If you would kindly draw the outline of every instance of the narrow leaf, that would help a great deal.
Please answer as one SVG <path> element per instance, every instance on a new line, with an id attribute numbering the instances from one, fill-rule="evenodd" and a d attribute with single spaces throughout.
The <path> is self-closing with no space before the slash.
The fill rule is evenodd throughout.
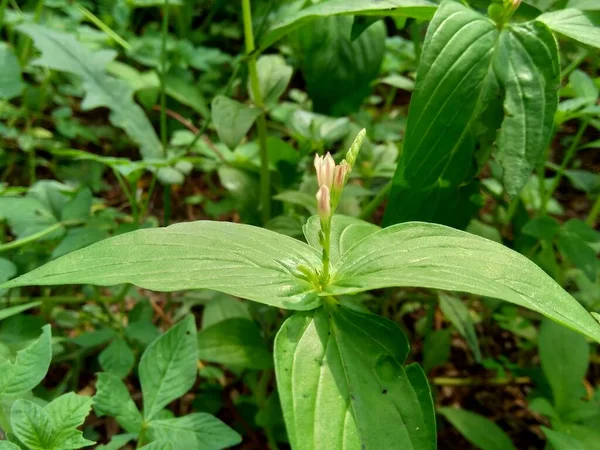
<path id="1" fill-rule="evenodd" d="M 332 281 L 328 293 L 334 295 L 358 292 L 391 286 L 415 286 L 464 292 L 497 298 L 537 311 L 555 321 L 584 334 L 600 343 L 600 326 L 582 306 L 541 269 L 524 256 L 490 240 L 440 225 L 414 222 L 389 227 L 371 235 L 349 250 L 332 270 Z"/>
<path id="2" fill-rule="evenodd" d="M 7 44 L 3 42 L 0 42 L 0 67 L 2 67 L 2 71 L 0 73 L 0 99 L 9 100 L 20 95 L 25 86 L 22 80 L 21 74 L 21 70 L 18 59 L 14 53 L 13 49 Z"/>
<path id="3" fill-rule="evenodd" d="M 144 416 L 146 420 L 150 420 L 163 408 L 172 401 L 186 393 L 194 384 L 197 372 L 197 362 L 196 329 L 193 315 L 188 315 L 180 322 L 172 327 L 164 334 L 147 347 L 139 363 L 139 375 L 144 401 Z"/>
<path id="4" fill-rule="evenodd" d="M 388 447 L 391 441 L 396 448 L 422 450 L 435 449 L 434 427 L 431 421 L 431 397 L 422 394 L 424 377 L 420 377 L 417 388 L 412 385 L 402 365 L 408 353 L 408 343 L 402 331 L 391 321 L 374 315 L 358 313 L 337 305 L 318 309 L 309 313 L 299 313 L 288 319 L 278 333 L 275 341 L 276 375 L 287 429 L 292 447 L 296 450 L 312 450 L 316 448 L 361 448 L 367 450 L 380 450 Z M 428 404 L 420 405 L 426 399 Z"/>
<path id="5" fill-rule="evenodd" d="M 441 408 L 437 411 L 443 416 L 470 442 L 482 450 L 516 450 L 510 439 L 500 427 L 488 419 L 472 412 L 455 408 Z"/>
<path id="6" fill-rule="evenodd" d="M 466 340 L 473 353 L 475 360 L 479 362 L 481 359 L 481 354 L 479 344 L 475 330 L 475 327 L 468 308 L 464 304 L 461 300 L 457 298 L 443 293 L 439 293 L 440 308 L 447 319 L 456 327 L 459 332 Z"/>
<path id="7" fill-rule="evenodd" d="M 219 222 L 199 221 L 174 225 L 165 228 L 140 230 L 110 238 L 64 256 L 20 277 L 3 284 L 4 288 L 28 285 L 87 284 L 106 286 L 129 283 L 148 289 L 165 292 L 188 289 L 211 289 L 259 302 L 289 309 L 311 309 L 319 305 L 320 301 L 312 285 L 302 279 L 297 266 L 320 269 L 321 264 L 318 252 L 295 239 L 270 231 L 247 225 Z"/>

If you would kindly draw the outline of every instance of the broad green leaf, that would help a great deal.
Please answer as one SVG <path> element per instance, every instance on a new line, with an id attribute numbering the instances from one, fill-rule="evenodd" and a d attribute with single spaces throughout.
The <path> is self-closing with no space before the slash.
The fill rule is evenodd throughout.
<path id="1" fill-rule="evenodd" d="M 125 447 L 128 443 L 132 441 L 136 438 L 136 434 L 127 433 L 129 434 L 121 434 L 112 436 L 112 437 L 109 443 L 97 446 L 95 450 L 120 450 Z"/>
<path id="2" fill-rule="evenodd" d="M 159 440 L 161 441 L 156 441 L 144 446 L 139 449 L 143 450 L 176 450 L 176 449 L 172 443 L 168 440 Z"/>
<path id="3" fill-rule="evenodd" d="M 167 73 L 165 87 L 167 95 L 181 103 L 192 108 L 198 113 L 205 118 L 209 117 L 210 111 L 205 99 L 200 90 L 195 86 L 176 76 Z"/>
<path id="4" fill-rule="evenodd" d="M 0 99 L 9 100 L 20 95 L 25 86 L 22 80 L 21 74 L 21 70 L 18 59 L 14 53 L 13 49 L 7 44 L 3 42 L 0 42 L 0 67 L 2 67 L 2 71 L 0 73 Z"/>
<path id="5" fill-rule="evenodd" d="M 517 450 L 505 432 L 495 423 L 484 417 L 469 411 L 455 408 L 439 408 L 438 413 L 445 417 L 466 439 L 478 448 L 482 450 Z"/>
<path id="6" fill-rule="evenodd" d="M 133 367 L 135 362 L 135 356 L 132 350 L 123 338 L 117 338 L 105 349 L 101 353 L 98 359 L 103 371 L 114 374 L 120 378 L 124 378 L 129 374 Z"/>
<path id="7" fill-rule="evenodd" d="M 589 348 L 584 337 L 564 327 L 549 321 L 545 321 L 540 328 L 539 341 L 539 352 L 543 371 L 552 389 L 554 405 L 559 414 L 567 410 L 571 402 L 575 401 L 583 395 L 583 380 L 587 372 L 589 355 Z"/>
<path id="8" fill-rule="evenodd" d="M 261 112 L 258 108 L 252 107 L 236 101 L 222 95 L 217 95 L 212 101 L 211 106 L 213 122 L 220 140 L 232 150 L 236 148 L 248 132 Z"/>
<path id="9" fill-rule="evenodd" d="M 437 224 L 410 222 L 389 227 L 372 234 L 350 249 L 332 269 L 331 284 L 326 293 L 333 295 L 352 293 L 393 286 L 415 286 L 464 292 L 501 299 L 534 310 L 566 326 L 582 333 L 600 342 L 600 326 L 584 308 L 541 269 L 524 256 L 490 240 Z"/>
<path id="10" fill-rule="evenodd" d="M 347 115 L 358 110 L 365 99 L 372 91 L 372 82 L 377 78 L 385 51 L 386 28 L 382 20 L 369 27 L 357 40 L 352 41 L 350 36 L 353 21 L 351 17 L 336 16 L 317 19 L 291 35 L 296 58 L 299 62 L 315 112 L 335 116 Z"/>
<path id="11" fill-rule="evenodd" d="M 548 441 L 552 446 L 554 450 L 587 450 L 585 446 L 581 442 L 575 438 L 565 433 L 553 430 L 542 426 L 541 428 L 544 433 L 548 439 Z"/>
<path id="12" fill-rule="evenodd" d="M 138 434 L 142 425 L 142 417 L 137 407 L 133 401 L 126 386 L 117 376 L 107 373 L 99 373 L 96 385 L 96 393 L 93 398 L 93 402 L 97 415 L 109 415 L 115 418 L 120 425 L 124 429 L 129 433 Z"/>
<path id="13" fill-rule="evenodd" d="M 13 395 L 20 394 L 31 390 L 40 383 L 45 376 L 48 370 L 52 356 L 51 339 L 51 330 L 50 325 L 45 325 L 42 329 L 42 334 L 35 342 L 17 353 L 14 363 L 10 361 L 6 361 L 0 364 L 0 396 Z"/>
<path id="14" fill-rule="evenodd" d="M 197 338 L 198 350 L 198 358 L 204 361 L 215 362 L 234 367 L 256 369 L 264 369 L 272 367 L 272 356 L 260 331 L 259 327 L 253 322 L 244 318 L 231 318 L 219 322 L 200 331 Z"/>
<path id="15" fill-rule="evenodd" d="M 77 429 L 85 420 L 91 409 L 92 403 L 92 398 L 80 396 L 72 392 L 63 395 L 54 400 L 43 408 L 49 418 L 52 430 L 52 449 L 76 449 L 94 444 L 94 442 L 83 438 L 82 432 Z"/>
<path id="16" fill-rule="evenodd" d="M 261 95 L 265 104 L 270 105 L 277 102 L 277 101 L 285 91 L 290 81 L 293 74 L 293 68 L 287 64 L 282 56 L 278 55 L 263 55 L 257 61 L 257 69 Z M 253 91 L 248 85 L 248 90 L 254 102 Z"/>
<path id="17" fill-rule="evenodd" d="M 451 345 L 451 329 L 443 329 L 442 330 L 432 331 L 425 336 L 423 347 L 423 369 L 426 373 L 430 372 L 433 368 L 440 366 L 446 363 L 450 357 Z"/>
<path id="18" fill-rule="evenodd" d="M 561 230 L 557 243 L 558 248 L 561 254 L 583 272 L 588 278 L 592 282 L 596 281 L 599 265 L 595 250 L 586 243 L 581 237 L 576 234 Z"/>
<path id="19" fill-rule="evenodd" d="M 333 215 L 331 227 L 330 261 L 332 265 L 336 264 L 342 255 L 348 251 L 348 249 L 370 235 L 381 229 L 378 226 L 353 217 L 341 215 Z M 321 229 L 320 220 L 319 216 L 315 215 L 310 217 L 303 228 L 304 234 L 307 241 L 312 247 L 321 253 L 321 245 L 319 242 L 319 233 Z"/>
<path id="20" fill-rule="evenodd" d="M 431 18 L 436 8 L 435 4 L 426 0 L 330 0 L 326 2 L 321 2 L 299 11 L 276 24 L 264 35 L 259 44 L 261 52 L 290 32 L 319 18 L 344 15 L 387 15 L 413 17 L 426 20 Z"/>
<path id="21" fill-rule="evenodd" d="M 0 198 L 0 217 L 4 218 L 8 223 L 14 235 L 18 238 L 23 238 L 50 228 L 57 224 L 57 220 L 50 209 L 37 199 L 29 195 L 25 197 L 4 197 Z M 63 227 L 44 237 L 43 239 L 53 239 L 59 237 L 64 231 Z"/>
<path id="22" fill-rule="evenodd" d="M 161 440 L 168 440 L 178 449 L 213 450 L 217 450 L 231 447 L 242 442 L 241 436 L 227 425 L 210 414 L 202 413 L 193 413 L 182 417 L 170 419 L 154 420 L 150 423 L 148 432 L 152 439 Z"/>
<path id="23" fill-rule="evenodd" d="M 123 129 L 140 148 L 142 156 L 146 159 L 162 159 L 162 148 L 155 131 L 141 107 L 134 102 L 132 97 L 133 93 L 128 84 L 107 75 L 104 68 L 116 56 L 115 52 L 104 50 L 92 53 L 79 43 L 72 34 L 61 33 L 37 24 L 27 23 L 18 26 L 17 29 L 31 37 L 37 47 L 41 50 L 42 56 L 32 64 L 47 67 L 54 70 L 64 71 L 81 77 L 86 94 L 81 106 L 83 110 L 89 110 L 101 107 L 108 107 L 111 111 L 110 119 L 112 124 Z"/>
<path id="24" fill-rule="evenodd" d="M 495 83 L 492 67 L 493 55 L 499 32 L 495 25 L 486 17 L 457 2 L 445 0 L 438 9 L 428 29 L 416 78 L 415 91 L 411 98 L 403 149 L 399 159 L 383 223 L 389 224 L 417 220 L 442 223 L 462 228 L 467 225 L 476 206 L 471 199 L 479 194 L 475 183 L 471 181 L 475 164 L 473 158 L 475 144 L 472 129 L 475 122 L 479 120 Z"/>
<path id="25" fill-rule="evenodd" d="M 554 219 L 548 216 L 540 216 L 542 217 L 537 217 L 529 221 L 523 228 L 523 233 L 541 240 L 545 240 L 551 242 L 559 231 L 560 227 L 558 222 Z"/>
<path id="26" fill-rule="evenodd" d="M 538 165 L 551 139 L 554 117 L 558 102 L 558 91 L 560 74 L 558 48 L 553 35 L 544 24 L 537 22 L 522 24 L 516 24 L 506 29 L 501 33 L 494 59 L 494 70 L 505 92 L 504 105 L 505 117 L 497 139 L 498 158 L 504 168 L 503 177 L 504 186 L 510 195 L 517 195 L 530 177 L 532 169 Z"/>
<path id="27" fill-rule="evenodd" d="M 600 89 L 594 82 L 593 78 L 591 77 L 582 70 L 576 69 L 569 76 L 569 84 L 578 98 L 586 99 L 590 104 L 594 104 L 597 101 L 600 94 Z"/>
<path id="28" fill-rule="evenodd" d="M 600 432 L 597 426 L 594 425 L 590 426 L 585 426 L 572 423 L 568 423 L 556 421 L 554 424 L 554 428 L 558 431 L 566 434 L 578 440 L 586 450 L 597 450 L 600 442 Z"/>
<path id="29" fill-rule="evenodd" d="M 469 310 L 460 299 L 441 292 L 439 296 L 440 307 L 443 313 L 465 339 L 467 343 L 472 351 L 476 361 L 481 361 L 481 354 L 479 344 L 475 330 L 475 327 L 471 316 Z"/>
<path id="30" fill-rule="evenodd" d="M 426 450 L 435 448 L 434 426 L 431 422 L 431 397 L 423 394 L 423 379 L 411 372 L 418 386 L 413 386 L 402 365 L 408 353 L 408 342 L 399 327 L 391 321 L 374 315 L 358 313 L 341 306 L 329 305 L 307 313 L 297 313 L 285 322 L 276 337 L 275 348 L 277 383 L 290 443 L 295 450 L 334 449 L 348 448 L 352 449 L 379 450 L 389 448 L 390 442 L 394 442 L 394 448 Z M 427 400 L 427 404 L 419 405 L 422 400 Z"/>
<path id="31" fill-rule="evenodd" d="M 33 450 L 48 450 L 53 448 L 52 436 L 53 431 L 50 419 L 46 411 L 40 406 L 28 400 L 18 400 L 12 405 L 11 418 L 11 422 L 14 433 L 22 443 Z"/>
<path id="32" fill-rule="evenodd" d="M 27 285 L 92 284 L 104 286 L 128 283 L 156 291 L 169 291 L 206 288 L 267 304 L 290 309 L 312 309 L 320 304 L 320 300 L 311 284 L 301 278 L 298 266 L 320 269 L 321 264 L 318 252 L 295 239 L 252 226 L 221 222 L 199 221 L 190 223 L 182 223 L 159 229 L 144 229 L 110 238 L 64 256 L 22 276 L 5 283 L 1 287 L 8 288 Z"/>
<path id="33" fill-rule="evenodd" d="M 108 232 L 104 229 L 94 227 L 89 225 L 84 227 L 69 228 L 60 242 L 54 249 L 50 258 L 55 259 L 79 249 L 100 241 L 108 236 Z"/>
<path id="34" fill-rule="evenodd" d="M 584 44 L 600 48 L 600 11 L 582 11 L 578 9 L 570 8 L 566 9 L 544 13 L 535 19 L 545 24 L 553 31 L 573 39 Z"/>
<path id="35" fill-rule="evenodd" d="M 18 446 L 10 442 L 3 440 L 1 440 L 0 443 L 0 450 L 20 450 L 22 449 Z"/>
<path id="36" fill-rule="evenodd" d="M 196 339 L 196 329 L 193 315 L 188 315 L 147 347 L 139 363 L 139 376 L 144 402 L 144 419 L 150 420 L 169 403 L 186 393 L 193 385 L 196 379 L 198 361 Z"/>
<path id="37" fill-rule="evenodd" d="M 227 295 L 217 294 L 204 308 L 202 314 L 202 329 L 207 328 L 227 319 L 236 318 L 240 318 L 252 320 L 251 316 L 248 310 L 247 304 Z"/>

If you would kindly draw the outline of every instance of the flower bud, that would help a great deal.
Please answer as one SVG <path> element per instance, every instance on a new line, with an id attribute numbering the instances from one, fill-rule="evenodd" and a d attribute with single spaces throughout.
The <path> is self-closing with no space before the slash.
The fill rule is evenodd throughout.
<path id="1" fill-rule="evenodd" d="M 351 168 L 347 161 L 343 160 L 340 164 L 335 167 L 334 173 L 333 186 L 333 190 L 341 192 L 346 182 L 350 172 Z"/>
<path id="2" fill-rule="evenodd" d="M 330 192 L 329 188 L 325 185 L 321 185 L 316 195 L 318 211 L 320 217 L 323 222 L 328 221 L 331 215 L 331 203 Z"/>
<path id="3" fill-rule="evenodd" d="M 351 167 L 353 167 L 357 157 L 362 145 L 364 139 L 366 135 L 366 129 L 362 129 L 357 135 L 346 155 L 346 160 Z"/>
<path id="4" fill-rule="evenodd" d="M 317 175 L 317 178 L 319 186 L 324 185 L 331 189 L 333 182 L 335 166 L 335 162 L 331 156 L 329 152 L 323 157 L 316 155 L 314 163 Z"/>

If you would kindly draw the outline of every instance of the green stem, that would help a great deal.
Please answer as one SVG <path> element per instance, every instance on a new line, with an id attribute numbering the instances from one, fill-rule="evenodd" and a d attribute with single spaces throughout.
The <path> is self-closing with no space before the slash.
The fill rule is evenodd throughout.
<path id="1" fill-rule="evenodd" d="M 588 55 L 588 50 L 582 49 L 576 56 L 570 64 L 562 71 L 560 75 L 561 79 L 565 78 L 570 75 L 571 72 L 578 68 Z"/>
<path id="2" fill-rule="evenodd" d="M 580 141 L 584 134 L 589 124 L 589 119 L 587 119 L 582 121 L 576 134 L 570 146 L 564 156 L 561 164 L 554 178 L 551 186 L 546 194 L 546 197 L 542 201 L 542 209 L 546 210 L 547 205 L 559 185 L 563 175 L 568 165 L 574 156 L 578 148 Z M 543 183 L 543 180 L 539 181 Z"/>
<path id="3" fill-rule="evenodd" d="M 167 55 L 167 38 L 168 34 L 169 8 L 169 0 L 165 0 L 165 6 L 163 15 L 162 30 L 161 68 L 161 100 L 160 123 L 161 139 L 163 150 L 163 157 L 167 159 L 167 131 L 166 96 L 166 80 L 168 60 Z M 171 216 L 171 187 L 168 185 L 163 185 L 163 192 L 164 205 L 163 212 L 163 226 L 169 225 Z"/>
<path id="4" fill-rule="evenodd" d="M 600 196 L 599 194 L 591 210 L 586 219 L 586 223 L 592 227 L 594 227 L 596 219 L 600 214 Z"/>
<path id="5" fill-rule="evenodd" d="M 136 448 L 137 449 L 141 448 L 144 444 L 146 430 L 147 428 L 146 422 L 143 423 L 139 434 L 137 443 Z"/>
<path id="6" fill-rule="evenodd" d="M 365 220 L 369 219 L 386 198 L 390 191 L 394 180 L 389 180 L 384 186 L 377 194 L 363 209 L 359 217 L 360 219 Z"/>
<path id="7" fill-rule="evenodd" d="M 40 239 L 50 234 L 60 228 L 64 224 L 59 222 L 52 225 L 38 232 L 17 240 L 7 243 L 0 245 L 0 253 L 17 248 L 23 246 Z"/>
<path id="8" fill-rule="evenodd" d="M 322 254 L 322 260 L 323 270 L 320 282 L 322 286 L 327 286 L 329 282 L 330 256 L 331 232 L 331 215 L 326 222 L 321 221 L 321 228 L 320 239 L 323 251 Z"/>
<path id="9" fill-rule="evenodd" d="M 25 36 L 24 39 L 22 49 L 20 55 L 20 61 L 22 66 L 25 66 L 28 59 L 31 48 L 32 42 L 31 38 Z M 33 22 L 35 23 L 39 22 L 43 8 L 44 4 L 44 0 L 38 0 L 35 10 L 34 15 Z"/>
<path id="10" fill-rule="evenodd" d="M 73 4 L 77 10 L 78 9 L 89 21 L 95 25 L 108 36 L 119 45 L 126 50 L 131 50 L 131 45 L 89 10 L 83 6 L 77 3 Z"/>
<path id="11" fill-rule="evenodd" d="M 83 295 L 77 295 L 75 296 L 56 296 L 34 297 L 11 297 L 9 302 L 4 299 L 0 300 L 0 303 L 3 307 L 12 306 L 38 301 L 42 303 L 65 304 L 77 304 L 89 302 L 90 298 Z M 118 298 L 111 296 L 100 296 L 95 299 L 100 302 L 111 303 L 115 303 Z"/>
<path id="12" fill-rule="evenodd" d="M 163 226 L 167 226 L 170 224 L 171 216 L 171 185 L 164 185 L 163 198 Z"/>
<path id="13" fill-rule="evenodd" d="M 9 0 L 1 0 L 0 5 L 0 31 L 1 33 L 3 22 L 4 24 L 4 19 L 5 11 L 7 7 L 8 3 Z"/>
<path id="14" fill-rule="evenodd" d="M 520 384 L 530 384 L 532 380 L 528 377 L 504 378 L 478 379 L 446 377 L 437 377 L 430 380 L 433 385 L 444 386 L 474 386 L 497 385 Z"/>
<path id="15" fill-rule="evenodd" d="M 256 119 L 261 165 L 260 172 L 261 212 L 263 224 L 270 220 L 271 212 L 270 185 L 270 178 L 268 152 L 267 145 L 267 131 L 263 100 L 258 76 L 255 51 L 255 45 L 252 24 L 252 20 L 250 0 L 242 0 L 243 23 L 244 27 L 245 45 L 248 61 L 248 65 L 251 90 L 255 105 L 262 110 L 260 116 Z"/>

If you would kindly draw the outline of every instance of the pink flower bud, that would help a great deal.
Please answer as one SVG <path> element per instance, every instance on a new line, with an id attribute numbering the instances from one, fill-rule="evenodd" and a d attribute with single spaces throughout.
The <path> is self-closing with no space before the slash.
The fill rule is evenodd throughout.
<path id="1" fill-rule="evenodd" d="M 333 182 L 334 173 L 335 167 L 335 162 L 331 156 L 329 151 L 325 157 L 321 157 L 316 154 L 314 163 L 317 175 L 317 178 L 319 186 L 324 185 L 331 189 Z"/>
<path id="2" fill-rule="evenodd" d="M 323 222 L 329 219 L 331 215 L 331 205 L 330 192 L 329 188 L 325 185 L 321 185 L 316 195 L 319 216 Z"/>
<path id="3" fill-rule="evenodd" d="M 336 191 L 341 192 L 347 180 L 351 168 L 347 161 L 343 160 L 340 165 L 336 166 L 334 171 L 333 190 Z"/>

